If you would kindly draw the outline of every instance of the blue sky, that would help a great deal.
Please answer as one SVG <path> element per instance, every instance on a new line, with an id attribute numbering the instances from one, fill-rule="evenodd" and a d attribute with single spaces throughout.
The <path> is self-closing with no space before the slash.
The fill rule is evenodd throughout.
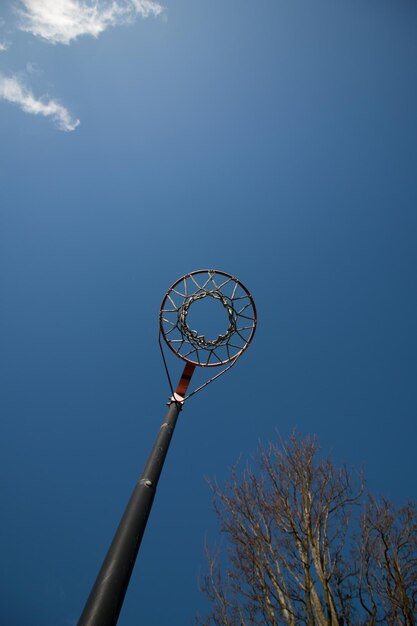
<path id="1" fill-rule="evenodd" d="M 76 623 L 107 547 L 161 422 L 169 392 L 157 342 L 158 310 L 165 290 L 184 273 L 211 266 L 238 276 L 255 297 L 260 321 L 253 343 L 233 370 L 190 400 L 181 414 L 119 625 L 189 625 L 206 604 L 198 589 L 198 577 L 204 569 L 204 542 L 216 542 L 217 529 L 205 476 L 223 479 L 236 459 L 250 455 L 260 442 L 293 432 L 317 433 L 324 452 L 352 467 L 365 467 L 369 488 L 398 502 L 416 498 L 416 397 L 417 6 L 412 0 L 314 0 L 267 0 L 259 2 L 168 0 L 162 3 L 128 0 L 93 4 L 77 0 L 5 0 L 0 7 L 0 340 L 1 408 L 0 469 L 2 493 L 0 587 L 0 622 L 6 626 L 70 626 Z M 174 379 L 180 375 L 181 363 L 169 361 Z"/>

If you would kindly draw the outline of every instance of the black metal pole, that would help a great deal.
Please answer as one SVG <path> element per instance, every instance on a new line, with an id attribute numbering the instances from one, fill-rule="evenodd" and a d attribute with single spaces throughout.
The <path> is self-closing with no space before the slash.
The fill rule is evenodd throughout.
<path id="1" fill-rule="evenodd" d="M 85 606 L 77 626 L 115 626 L 117 622 L 146 525 L 152 505 L 157 485 L 182 404 L 172 400 L 140 479 L 134 490 Z"/>

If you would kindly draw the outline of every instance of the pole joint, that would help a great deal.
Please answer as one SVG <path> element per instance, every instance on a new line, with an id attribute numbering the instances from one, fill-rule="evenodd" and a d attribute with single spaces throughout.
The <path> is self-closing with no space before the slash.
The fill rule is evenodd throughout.
<path id="1" fill-rule="evenodd" d="M 152 488 L 153 486 L 153 485 L 152 481 L 146 478 L 142 478 L 138 483 L 148 488 Z"/>

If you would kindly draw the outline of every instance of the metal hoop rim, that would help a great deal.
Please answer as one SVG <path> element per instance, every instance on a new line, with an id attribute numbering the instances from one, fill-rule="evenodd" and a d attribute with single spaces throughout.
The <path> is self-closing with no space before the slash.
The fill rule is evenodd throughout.
<path id="1" fill-rule="evenodd" d="M 223 271 L 211 269 L 202 269 L 187 273 L 174 282 L 167 291 L 162 301 L 159 316 L 159 330 L 165 342 L 173 353 L 178 357 L 187 362 L 200 367 L 216 367 L 223 366 L 236 361 L 247 348 L 251 342 L 255 333 L 257 322 L 257 312 L 254 300 L 251 294 L 245 285 L 238 279 L 234 276 Z M 242 348 L 233 356 L 223 361 L 212 363 L 203 363 L 190 359 L 176 351 L 166 336 L 163 324 L 163 314 L 164 306 L 170 294 L 180 282 L 199 274 L 216 275 L 223 276 L 231 280 L 241 288 L 249 299 L 253 314 L 253 326 L 249 336 Z"/>

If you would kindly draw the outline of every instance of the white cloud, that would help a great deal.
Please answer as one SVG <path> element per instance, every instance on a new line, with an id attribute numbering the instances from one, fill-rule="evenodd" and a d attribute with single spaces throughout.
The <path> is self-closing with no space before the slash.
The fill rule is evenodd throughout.
<path id="1" fill-rule="evenodd" d="M 5 77 L 0 74 L 0 98 L 12 103 L 16 104 L 25 112 L 52 118 L 60 130 L 67 131 L 73 131 L 80 124 L 79 120 L 72 118 L 69 112 L 65 107 L 54 100 L 36 99 L 32 93 L 19 81 L 17 77 Z"/>
<path id="2" fill-rule="evenodd" d="M 57 43 L 68 44 L 73 40 L 82 35 L 90 35 L 96 37 L 108 28 L 115 25 L 131 21 L 138 15 L 145 17 L 152 15 L 157 16 L 164 10 L 159 3 L 152 0 L 20 0 L 22 7 L 20 14 L 21 20 L 19 28 L 51 43 Z"/>

